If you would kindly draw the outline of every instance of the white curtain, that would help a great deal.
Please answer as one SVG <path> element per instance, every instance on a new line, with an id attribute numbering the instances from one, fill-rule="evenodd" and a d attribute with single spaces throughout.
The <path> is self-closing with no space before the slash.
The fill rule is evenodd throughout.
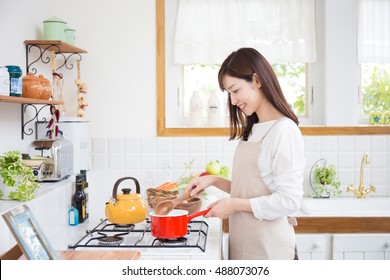
<path id="1" fill-rule="evenodd" d="M 359 63 L 390 63 L 390 0 L 360 0 L 358 8 L 358 59 Z"/>
<path id="2" fill-rule="evenodd" d="M 265 56 L 271 63 L 284 62 L 294 62 L 311 63 L 316 61 L 315 26 L 315 0 L 179 0 L 175 34 L 174 51 L 174 57 L 175 63 L 182 64 L 221 64 L 226 57 L 233 51 L 242 47 L 254 47 Z"/>

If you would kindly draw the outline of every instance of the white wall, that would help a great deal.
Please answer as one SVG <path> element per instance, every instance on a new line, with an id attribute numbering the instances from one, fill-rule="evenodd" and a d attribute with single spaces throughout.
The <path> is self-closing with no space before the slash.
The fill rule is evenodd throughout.
<path id="1" fill-rule="evenodd" d="M 76 1 L 78 0 L 59 1 L 37 0 L 33 1 L 25 0 L 12 1 L 0 0 L 0 32 L 1 36 L 0 53 L 0 65 L 20 65 L 25 76 L 25 51 L 24 40 L 43 39 L 43 21 L 53 16 L 57 16 L 67 21 L 69 26 L 76 29 L 76 45 L 89 52 L 83 56 L 81 63 L 81 79 L 90 86 L 86 97 L 90 105 L 87 109 L 87 115 L 91 123 L 91 135 L 98 137 L 107 135 L 123 137 L 138 136 L 154 136 L 156 129 L 156 119 L 155 44 L 155 0 L 130 1 L 124 0 L 114 0 L 96 5 L 96 1 L 90 0 Z M 20 128 L 20 104 L 0 103 L 0 153 L 12 149 L 25 150 L 33 138 L 28 136 L 22 142 Z M 77 89 L 73 82 L 77 76 L 76 67 L 74 70 L 64 71 L 66 88 L 65 97 L 75 95 Z M 50 70 L 50 66 L 41 64 L 38 71 L 45 71 Z"/>
<path id="2" fill-rule="evenodd" d="M 94 140 L 103 138 L 103 152 L 94 145 L 93 164 L 102 160 L 100 167 L 117 170 L 113 177 L 117 178 L 128 171 L 135 172 L 141 178 L 145 176 L 140 171 L 151 169 L 157 179 L 157 173 L 161 168 L 161 162 L 154 159 L 153 163 L 146 163 L 150 155 L 145 155 L 140 147 L 135 153 L 134 165 L 127 166 L 122 156 L 118 154 L 111 156 L 111 152 L 115 144 L 108 146 L 108 139 L 115 139 L 113 143 L 124 143 L 125 139 L 132 139 L 152 141 L 161 141 L 155 137 L 156 125 L 155 25 L 155 0 L 140 0 L 136 1 L 116 0 L 100 3 L 96 7 L 96 1 L 90 0 L 76 1 L 20 0 L 16 1 L 0 0 L 0 33 L 2 37 L 0 48 L 0 65 L 16 64 L 25 67 L 25 50 L 23 41 L 27 39 L 42 39 L 43 21 L 55 15 L 67 21 L 68 25 L 76 29 L 76 45 L 89 52 L 83 56 L 81 64 L 81 79 L 89 85 L 87 99 L 90 105 L 86 111 L 91 123 L 91 136 Z M 323 100 L 330 108 L 343 106 L 345 96 L 354 94 L 353 80 L 350 73 L 343 68 L 351 66 L 354 54 L 348 54 L 348 49 L 339 48 L 336 43 L 331 45 L 323 43 L 330 38 L 334 41 L 343 39 L 342 28 L 339 34 L 326 34 L 327 38 L 320 38 L 320 49 L 327 56 L 320 59 L 319 63 L 328 64 L 329 70 L 317 77 L 323 87 Z M 20 104 L 0 103 L 0 153 L 12 149 L 26 150 L 33 137 L 27 137 L 21 141 Z M 357 160 L 348 160 L 348 156 L 338 158 L 337 144 L 332 150 L 328 160 L 342 164 L 342 168 L 353 170 L 355 175 L 361 152 L 372 149 L 371 143 L 378 143 L 375 136 L 367 139 L 374 139 L 367 142 L 364 135 L 353 141 L 366 143 L 364 147 L 351 143 L 351 152 Z M 388 171 L 390 166 L 389 145 L 388 136 L 379 136 L 380 153 L 384 153 L 385 157 L 381 157 L 380 174 L 372 177 L 383 187 L 380 195 L 390 195 L 386 188 L 389 184 Z M 318 138 L 304 137 L 307 139 L 316 139 L 314 146 L 310 146 L 307 155 L 313 160 L 321 156 L 322 146 L 316 142 L 324 142 Z M 77 88 L 72 84 L 77 75 L 76 70 L 67 72 L 66 80 L 69 89 L 65 94 L 73 95 Z M 344 25 L 342 20 L 343 14 L 348 12 L 348 5 L 353 7 L 354 0 L 346 0 L 336 15 L 340 28 Z M 209 150 L 203 148 L 199 151 L 191 149 L 189 145 L 185 150 L 174 153 L 199 153 L 203 162 L 208 159 Z M 325 5 L 321 0 L 318 4 L 330 11 L 339 5 L 339 1 L 327 0 Z M 209 143 L 214 139 L 178 138 L 174 143 L 182 141 L 193 143 L 205 141 Z M 327 110 L 328 125 L 342 124 L 331 116 L 332 111 Z M 340 137 L 327 137 L 325 143 L 338 143 Z M 349 172 L 344 181 L 347 185 L 356 176 Z M 181 157 L 175 158 L 175 166 L 180 169 L 179 163 L 184 162 Z M 120 158 L 120 166 L 114 166 L 115 156 Z M 340 64 L 330 62 L 330 57 L 336 57 Z M 346 106 L 346 114 L 353 114 L 350 106 Z M 224 142 L 227 137 L 221 137 L 216 143 Z M 111 180 L 107 187 L 112 189 Z M 173 154 L 168 153 L 171 161 Z M 351 25 L 350 20 L 344 24 Z"/>

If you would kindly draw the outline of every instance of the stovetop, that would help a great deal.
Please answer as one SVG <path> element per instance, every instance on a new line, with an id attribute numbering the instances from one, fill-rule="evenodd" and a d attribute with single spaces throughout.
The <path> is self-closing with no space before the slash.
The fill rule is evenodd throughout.
<path id="1" fill-rule="evenodd" d="M 137 250 L 144 248 L 152 248 L 156 249 L 167 248 L 191 248 L 205 252 L 206 248 L 209 226 L 204 220 L 191 220 L 188 224 L 188 234 L 182 237 L 175 239 L 160 239 L 151 235 L 151 227 L 149 219 L 142 223 L 126 225 L 119 225 L 111 223 L 104 218 L 97 226 L 90 230 L 86 230 L 86 234 L 78 241 L 72 245 L 68 245 L 69 249 L 86 248 L 137 248 Z"/>

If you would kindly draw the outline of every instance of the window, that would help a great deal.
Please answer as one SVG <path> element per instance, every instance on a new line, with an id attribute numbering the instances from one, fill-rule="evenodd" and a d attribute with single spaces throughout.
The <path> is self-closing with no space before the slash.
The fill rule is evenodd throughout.
<path id="1" fill-rule="evenodd" d="M 361 114 L 366 115 L 373 111 L 379 111 L 381 112 L 390 111 L 390 64 L 384 64 L 362 63 L 361 66 L 361 84 L 362 90 Z"/>
<path id="2" fill-rule="evenodd" d="M 307 63 L 316 62 L 315 4 L 314 0 L 277 1 L 271 0 L 262 1 L 252 0 L 214 0 L 210 1 L 182 0 L 177 2 L 173 56 L 174 64 L 182 66 L 180 91 L 181 117 L 180 123 L 185 124 L 189 114 L 189 105 L 192 92 L 197 91 L 202 95 L 203 105 L 206 103 L 211 92 L 220 91 L 217 80 L 218 66 L 232 51 L 241 47 L 252 47 L 260 51 L 272 64 L 287 99 L 298 116 L 308 117 L 307 86 Z M 205 116 L 207 107 L 203 106 Z"/>
<path id="3" fill-rule="evenodd" d="M 192 93 L 196 91 L 200 93 L 203 101 L 204 115 L 206 115 L 206 107 L 207 101 L 212 92 L 220 92 L 217 77 L 220 66 L 216 64 L 208 65 L 193 64 L 183 66 L 183 77 L 182 104 L 182 114 L 183 122 L 184 124 L 189 116 L 189 106 Z M 299 116 L 307 117 L 307 102 L 306 79 L 306 64 L 302 63 L 280 63 L 274 64 L 272 66 L 279 80 L 280 84 L 288 102 L 292 107 L 295 113 Z M 223 116 L 227 117 L 228 112 L 222 102 Z M 221 94 L 221 99 L 225 97 Z"/>
<path id="4" fill-rule="evenodd" d="M 360 64 L 361 80 L 361 107 L 360 111 L 362 115 L 366 115 L 374 111 L 378 111 L 383 113 L 390 110 L 390 28 L 390 1 L 360 0 L 358 8 L 358 59 Z"/>

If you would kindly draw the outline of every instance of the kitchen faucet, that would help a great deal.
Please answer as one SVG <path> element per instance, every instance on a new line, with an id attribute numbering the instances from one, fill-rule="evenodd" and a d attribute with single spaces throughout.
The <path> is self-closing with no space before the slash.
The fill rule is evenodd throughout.
<path id="1" fill-rule="evenodd" d="M 364 165 L 365 164 L 370 164 L 368 152 L 364 153 L 361 163 L 360 172 L 360 181 L 358 189 L 354 189 L 352 184 L 347 187 L 347 192 L 350 191 L 355 194 L 356 197 L 360 199 L 361 198 L 365 198 L 366 194 L 367 194 L 370 192 L 375 192 L 376 190 L 375 186 L 374 186 L 370 184 L 370 188 L 366 189 L 364 189 L 363 181 Z"/>

